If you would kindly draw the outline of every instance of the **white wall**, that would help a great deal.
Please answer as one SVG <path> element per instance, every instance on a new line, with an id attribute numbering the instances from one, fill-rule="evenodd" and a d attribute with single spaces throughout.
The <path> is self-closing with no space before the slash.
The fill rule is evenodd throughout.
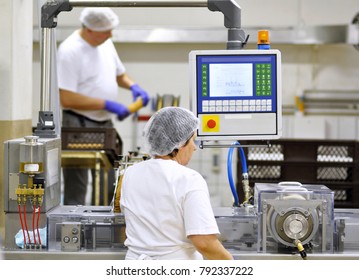
<path id="1" fill-rule="evenodd" d="M 273 43 L 271 47 L 282 51 L 283 106 L 293 106 L 296 93 L 309 89 L 336 90 L 359 90 L 359 53 L 353 46 L 345 44 L 313 45 L 303 45 L 287 44 L 277 45 Z M 188 53 L 195 49 L 224 49 L 226 41 L 220 44 L 169 43 L 165 44 L 147 43 L 116 43 L 116 47 L 130 75 L 154 97 L 158 94 L 172 94 L 181 97 L 181 106 L 189 108 Z M 237 1 L 242 8 L 242 27 L 274 28 L 283 27 L 295 27 L 309 25 L 326 25 L 349 24 L 354 16 L 359 10 L 359 0 L 299 0 L 295 1 L 271 0 L 245 0 Z M 133 27 L 137 26 L 192 27 L 223 27 L 223 14 L 211 12 L 204 8 L 115 8 L 120 17 L 121 26 Z M 329 116 L 295 117 L 290 115 L 283 118 L 284 137 L 308 138 L 359 139 L 357 116 Z M 213 205 L 231 205 L 231 195 L 226 173 L 226 165 L 227 149 L 219 150 L 222 165 L 214 173 L 212 165 L 214 149 L 197 151 L 190 166 L 202 173 L 210 187 Z M 140 136 L 143 123 L 134 124 L 131 118 L 115 125 L 124 142 L 124 153 L 140 144 Z M 39 47 L 36 43 L 34 47 L 33 80 L 33 94 L 35 102 L 38 98 L 40 85 Z M 78 16 L 81 9 L 76 7 L 72 12 L 59 14 L 58 26 L 66 26 L 75 28 L 79 26 Z M 118 99 L 125 103 L 131 101 L 129 92 L 120 90 Z M 145 108 L 140 114 L 152 114 L 150 108 Z M 37 25 L 37 16 L 34 10 L 34 24 Z M 252 43 L 246 48 L 257 48 Z M 38 112 L 35 103 L 34 112 Z"/>
<path id="2" fill-rule="evenodd" d="M 32 73 L 31 69 L 32 61 L 32 30 L 31 26 L 32 22 L 32 6 L 30 2 L 17 1 L 0 1 L 0 32 L 1 36 L 0 53 L 0 103 L 2 106 L 0 112 L 0 120 L 27 120 L 31 119 L 32 87 Z"/>

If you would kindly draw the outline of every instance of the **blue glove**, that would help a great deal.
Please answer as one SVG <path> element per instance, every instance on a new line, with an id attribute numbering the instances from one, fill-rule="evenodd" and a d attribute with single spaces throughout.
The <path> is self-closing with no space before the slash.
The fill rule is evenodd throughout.
<path id="1" fill-rule="evenodd" d="M 130 113 L 127 107 L 122 104 L 113 101 L 107 100 L 105 102 L 105 110 L 117 114 L 118 119 L 121 120 L 125 119 L 126 117 L 130 115 Z"/>
<path id="2" fill-rule="evenodd" d="M 135 100 L 139 97 L 141 97 L 143 102 L 143 106 L 145 106 L 147 105 L 149 101 L 149 97 L 148 93 L 139 86 L 140 85 L 135 84 L 130 87 L 130 88 L 132 92 L 133 98 Z"/>

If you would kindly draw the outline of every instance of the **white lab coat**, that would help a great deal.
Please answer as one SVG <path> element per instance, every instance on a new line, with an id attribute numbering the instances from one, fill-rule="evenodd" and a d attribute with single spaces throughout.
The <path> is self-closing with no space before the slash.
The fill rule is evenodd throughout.
<path id="1" fill-rule="evenodd" d="M 126 233 L 127 237 L 125 244 L 128 248 L 127 259 L 146 258 L 146 256 L 156 259 L 202 259 L 201 255 L 197 252 L 194 246 L 186 236 L 193 235 L 220 234 L 211 206 L 207 184 L 201 175 L 196 171 L 181 165 L 173 160 L 151 159 L 136 164 L 128 168 L 123 177 L 120 205 L 126 220 Z"/>
<path id="2" fill-rule="evenodd" d="M 125 72 L 125 68 L 121 61 L 110 38 L 98 47 L 93 47 L 80 36 L 79 31 L 75 31 L 59 45 L 57 56 L 58 84 L 59 88 L 81 94 L 89 97 L 100 98 L 108 100 L 117 101 L 118 95 L 118 86 L 116 78 Z M 111 119 L 112 114 L 104 110 L 72 110 L 95 121 L 103 121 Z"/>

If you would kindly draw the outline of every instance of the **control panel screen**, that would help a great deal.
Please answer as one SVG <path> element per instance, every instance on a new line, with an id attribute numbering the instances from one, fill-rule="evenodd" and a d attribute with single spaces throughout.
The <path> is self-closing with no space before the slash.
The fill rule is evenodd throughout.
<path id="1" fill-rule="evenodd" d="M 197 133 L 197 138 L 204 140 L 212 140 L 231 139 L 235 140 L 246 139 L 273 139 L 281 137 L 281 53 L 277 50 L 224 50 L 220 51 L 193 51 L 189 54 L 191 73 L 191 108 L 200 120 L 200 126 Z"/>

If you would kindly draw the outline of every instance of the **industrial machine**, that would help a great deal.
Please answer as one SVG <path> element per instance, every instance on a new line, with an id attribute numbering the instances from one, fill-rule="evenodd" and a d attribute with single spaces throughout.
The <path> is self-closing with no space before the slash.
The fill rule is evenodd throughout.
<path id="1" fill-rule="evenodd" d="M 126 251 L 124 246 L 125 234 L 125 221 L 118 204 L 121 178 L 127 167 L 146 158 L 136 155 L 121 158 L 116 167 L 118 181 L 113 206 L 60 206 L 60 165 L 61 141 L 54 131 L 54 125 L 49 113 L 48 99 L 50 59 L 49 54 L 52 30 L 56 25 L 56 16 L 62 11 L 69 11 L 74 7 L 86 5 L 119 7 L 129 5 L 127 1 L 48 1 L 42 9 L 43 47 L 43 78 L 42 91 L 44 104 L 39 116 L 39 124 L 34 135 L 5 142 L 5 202 L 6 222 L 5 257 L 11 258 L 11 252 L 42 255 L 51 254 L 51 258 L 78 258 L 77 253 L 92 254 L 97 258 L 107 258 L 106 252 L 114 253 L 116 259 L 124 258 Z M 212 11 L 222 11 L 225 15 L 225 25 L 228 29 L 227 50 L 215 51 L 192 51 L 190 55 L 192 109 L 201 121 L 197 134 L 202 148 L 219 147 L 229 147 L 230 160 L 234 149 L 244 149 L 238 141 L 242 139 L 278 139 L 281 135 L 281 53 L 277 50 L 241 50 L 247 41 L 240 25 L 240 7 L 232 0 L 186 1 L 136 1 L 132 4 L 137 7 L 173 7 L 177 5 L 181 7 L 207 6 Z M 357 232 L 359 224 L 359 212 L 355 209 L 334 209 L 333 191 L 323 185 L 302 185 L 296 182 L 286 182 L 279 184 L 257 183 L 253 189 L 249 188 L 247 171 L 245 167 L 243 182 L 245 197 L 241 204 L 230 177 L 230 184 L 235 199 L 232 207 L 214 209 L 223 244 L 232 252 L 235 258 L 273 258 L 277 256 L 284 258 L 359 258 L 359 236 Z M 231 144 L 209 145 L 205 143 L 216 140 L 232 141 Z M 46 229 L 45 241 L 39 233 L 40 229 Z M 15 237 L 18 232 L 23 243 L 17 243 Z M 242 165 L 246 161 L 241 151 Z M 32 228 L 27 227 L 32 222 Z"/>
<path id="2" fill-rule="evenodd" d="M 24 243 L 23 244 L 24 248 L 31 249 L 41 249 L 47 245 L 43 244 L 39 235 L 39 229 L 46 226 L 46 217 L 44 213 L 59 205 L 60 201 L 61 185 L 60 186 L 61 151 L 60 138 L 39 138 L 39 136 L 33 135 L 22 138 L 6 141 L 4 145 L 4 150 L 5 164 L 4 175 L 5 223 L 5 247 L 13 249 L 18 248 L 14 241 L 14 237 L 20 229 L 22 230 Z M 29 227 L 33 234 L 29 235 Z"/>
<path id="3" fill-rule="evenodd" d="M 223 207 L 214 209 L 215 216 L 221 233 L 221 240 L 225 247 L 237 258 L 272 258 L 276 257 L 293 259 L 358 258 L 359 240 L 357 233 L 359 225 L 359 211 L 355 209 L 334 209 L 334 200 L 333 191 L 323 185 L 302 185 L 297 182 L 285 182 L 280 184 L 255 184 L 253 204 L 249 203 L 238 207 Z M 111 252 L 124 257 L 126 250 L 123 244 L 125 237 L 125 222 L 122 213 L 116 212 L 112 206 L 59 206 L 47 213 L 48 239 L 48 250 L 61 253 L 92 252 L 102 253 Z M 134 164 L 139 160 L 122 162 L 123 166 Z"/>
<path id="4" fill-rule="evenodd" d="M 55 208 L 47 214 L 48 238 L 48 251 L 54 251 L 75 252 L 80 250 L 95 251 L 118 251 L 125 250 L 123 243 L 125 239 L 125 224 L 123 214 L 112 211 L 112 206 L 60 206 Z"/>
<path id="5" fill-rule="evenodd" d="M 222 229 L 222 238 L 224 243 L 229 247 L 242 251 L 254 251 L 260 253 L 287 253 L 292 254 L 299 253 L 304 258 L 306 258 L 306 252 L 315 253 L 334 253 L 334 243 L 336 248 L 342 247 L 343 239 L 339 240 L 335 238 L 338 234 L 334 218 L 334 203 L 333 192 L 325 186 L 321 185 L 302 185 L 296 182 L 286 182 L 278 184 L 255 184 L 254 197 L 254 205 L 243 206 L 232 213 L 218 213 L 217 220 L 219 225 Z M 235 229 L 240 229 L 239 235 Z"/>

